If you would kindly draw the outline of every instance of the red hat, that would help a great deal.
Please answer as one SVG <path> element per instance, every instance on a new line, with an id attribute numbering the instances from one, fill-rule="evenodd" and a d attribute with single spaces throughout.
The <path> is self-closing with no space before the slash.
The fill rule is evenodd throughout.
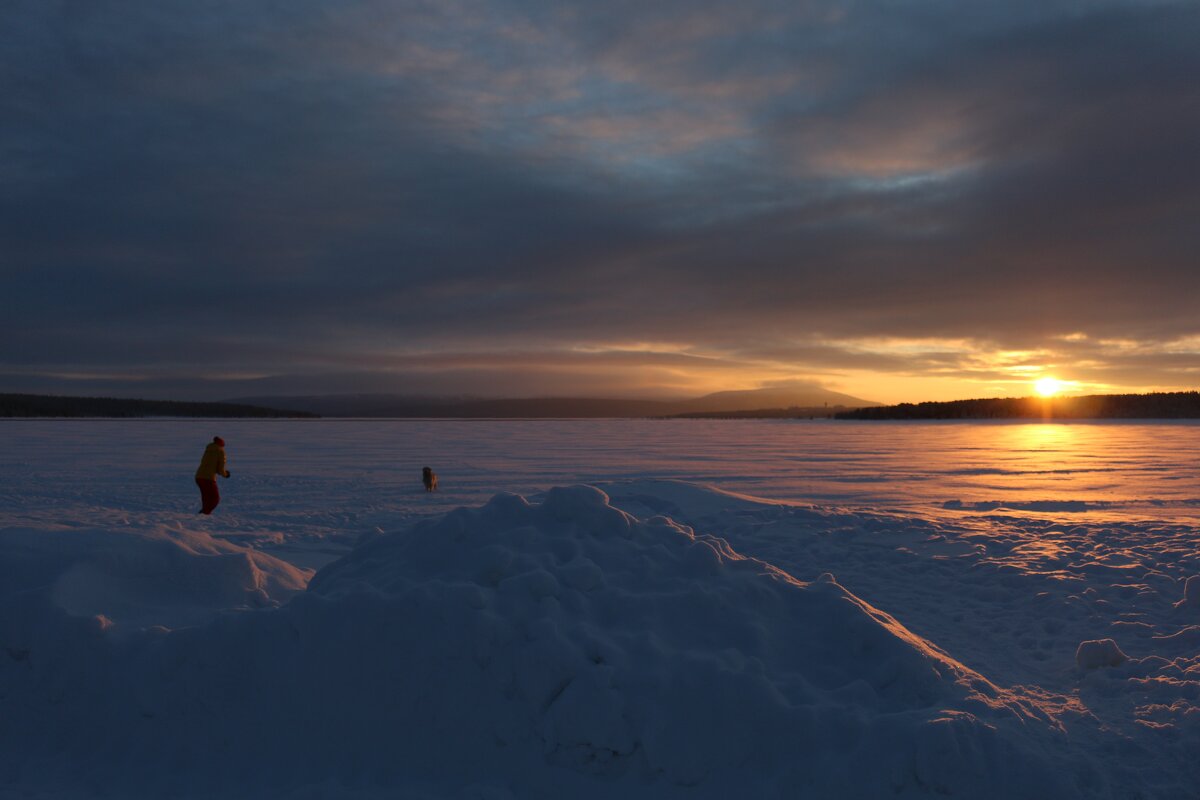
<path id="1" fill-rule="evenodd" d="M 215 436 L 212 442 L 219 446 L 224 447 L 225 443 L 223 439 L 219 436 Z"/>

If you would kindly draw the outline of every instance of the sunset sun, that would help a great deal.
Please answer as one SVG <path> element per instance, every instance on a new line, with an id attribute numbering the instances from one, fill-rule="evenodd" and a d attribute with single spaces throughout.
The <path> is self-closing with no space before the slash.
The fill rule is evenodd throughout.
<path id="1" fill-rule="evenodd" d="M 1063 389 L 1063 382 L 1053 377 L 1044 377 L 1034 381 L 1034 386 L 1037 393 L 1043 397 L 1051 397 L 1056 395 Z"/>

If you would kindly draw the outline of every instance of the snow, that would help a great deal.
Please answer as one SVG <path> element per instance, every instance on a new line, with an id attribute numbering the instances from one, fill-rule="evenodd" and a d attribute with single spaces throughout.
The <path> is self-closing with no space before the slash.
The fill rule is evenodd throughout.
<path id="1" fill-rule="evenodd" d="M 1184 587 L 1184 597 L 1181 604 L 1194 608 L 1200 608 L 1200 576 L 1194 575 L 1187 578 Z"/>
<path id="2" fill-rule="evenodd" d="M 393 423 L 330 421 L 220 424 L 236 479 L 223 483 L 223 503 L 212 518 L 196 516 L 189 474 L 211 422 L 126 422 L 0 425 L 8 483 L 0 497 L 0 796 L 635 798 L 796 797 L 1192 798 L 1200 778 L 1194 755 L 1200 745 L 1200 556 L 1195 549 L 1194 477 L 1154 459 L 1166 448 L 1181 465 L 1199 449 L 1191 426 L 1099 426 L 1079 436 L 1089 464 L 1075 491 L 955 485 L 958 502 L 943 493 L 957 464 L 913 454 L 946 452 L 965 438 L 964 427 L 886 428 L 880 440 L 841 439 L 851 474 L 873 457 L 884 472 L 909 459 L 925 472 L 907 480 L 906 502 L 886 478 L 875 497 L 838 498 L 840 480 L 808 475 L 809 499 L 775 444 L 786 437 L 833 455 L 840 429 L 826 425 L 641 423 L 546 423 L 539 442 L 536 423 Z M 1013 459 L 999 444 L 1023 437 L 1052 443 L 1036 471 L 1064 480 L 1056 465 L 1083 462 L 1060 435 L 980 427 L 979 474 Z M 1088 476 L 1147 476 L 1158 468 L 1163 491 L 1106 489 Z M 444 491 L 425 496 L 418 469 L 428 461 L 439 471 Z M 506 461 L 490 450 L 498 441 L 525 448 Z M 106 464 L 112 440 L 120 440 L 121 463 Z M 1105 435 L 1119 457 L 1098 461 Z M 903 453 L 903 429 L 919 434 Z M 728 460 L 748 472 L 731 481 Z"/>
<path id="3" fill-rule="evenodd" d="M 0 540 L 0 577 L 7 593 L 44 594 L 53 605 L 76 617 L 103 615 L 111 621 L 142 626 L 178 627 L 208 620 L 214 608 L 275 607 L 306 587 L 312 570 L 299 569 L 268 554 L 254 551 L 200 532 L 163 528 L 153 529 L 60 527 L 41 529 L 6 528 Z"/>
<path id="4" fill-rule="evenodd" d="M 1113 639 L 1102 639 L 1081 642 L 1077 649 L 1075 658 L 1077 666 L 1082 670 L 1089 670 L 1104 667 L 1117 667 L 1129 659 Z"/>

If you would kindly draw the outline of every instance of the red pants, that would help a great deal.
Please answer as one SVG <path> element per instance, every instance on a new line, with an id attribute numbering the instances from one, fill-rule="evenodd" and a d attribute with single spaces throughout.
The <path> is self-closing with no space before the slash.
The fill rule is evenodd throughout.
<path id="1" fill-rule="evenodd" d="M 220 501 L 220 497 L 216 479 L 210 479 L 196 478 L 195 481 L 201 492 L 202 506 L 200 513 L 209 514 L 216 508 Z"/>

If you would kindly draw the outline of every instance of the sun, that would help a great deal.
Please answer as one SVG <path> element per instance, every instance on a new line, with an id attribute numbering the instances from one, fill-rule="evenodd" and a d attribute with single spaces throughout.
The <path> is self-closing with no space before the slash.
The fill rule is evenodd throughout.
<path id="1" fill-rule="evenodd" d="M 1056 395 L 1062 390 L 1064 386 L 1063 382 L 1053 377 L 1048 376 L 1039 379 L 1034 382 L 1034 387 L 1038 394 L 1044 397 L 1051 397 Z"/>

